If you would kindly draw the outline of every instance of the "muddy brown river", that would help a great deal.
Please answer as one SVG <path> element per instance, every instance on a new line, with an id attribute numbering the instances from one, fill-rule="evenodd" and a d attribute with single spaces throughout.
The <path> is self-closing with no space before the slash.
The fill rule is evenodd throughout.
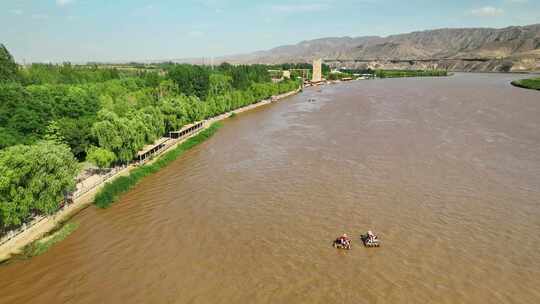
<path id="1" fill-rule="evenodd" d="M 90 207 L 73 218 L 81 227 L 68 238 L 41 256 L 0 266 L 0 303 L 417 303 L 540 303 L 540 92 L 513 88 L 508 82 L 524 76 L 496 74 L 460 74 L 447 78 L 424 78 L 363 81 L 313 89 L 283 101 L 229 119 L 214 137 L 187 153 L 165 169 L 143 181 L 107 211 Z M 358 236 L 370 228 L 383 240 L 380 248 L 363 248 Z M 331 248 L 331 241 L 344 231 L 353 237 L 353 250 L 342 251 Z"/>

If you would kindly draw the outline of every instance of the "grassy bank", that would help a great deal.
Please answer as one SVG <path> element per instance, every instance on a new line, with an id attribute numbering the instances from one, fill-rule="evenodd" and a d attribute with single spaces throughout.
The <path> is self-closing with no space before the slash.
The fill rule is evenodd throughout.
<path id="1" fill-rule="evenodd" d="M 60 227 L 60 228 L 49 235 L 39 240 L 37 240 L 28 245 L 24 247 L 23 256 L 28 257 L 28 258 L 40 255 L 46 252 L 50 248 L 57 243 L 67 238 L 70 234 L 78 228 L 78 224 L 74 222 L 68 222 Z"/>
<path id="2" fill-rule="evenodd" d="M 172 162 L 186 151 L 204 141 L 210 137 L 221 127 L 221 123 L 217 122 L 195 136 L 190 138 L 174 149 L 166 153 L 162 156 L 154 163 L 142 166 L 131 171 L 130 175 L 120 177 L 111 182 L 106 184 L 100 192 L 96 196 L 94 201 L 97 206 L 101 208 L 106 208 L 116 201 L 124 193 L 128 191 L 132 188 L 145 177 L 158 171 Z"/>
<path id="3" fill-rule="evenodd" d="M 375 76 L 379 78 L 392 78 L 413 77 L 429 77 L 448 76 L 448 72 L 445 70 L 375 70 Z"/>
<path id="4" fill-rule="evenodd" d="M 523 88 L 529 89 L 540 90 L 540 76 L 539 78 L 535 78 L 518 80 L 512 82 L 512 85 Z"/>

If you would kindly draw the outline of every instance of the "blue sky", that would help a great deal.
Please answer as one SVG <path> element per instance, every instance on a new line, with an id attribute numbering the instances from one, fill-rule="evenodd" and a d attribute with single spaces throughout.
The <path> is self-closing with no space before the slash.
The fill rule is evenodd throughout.
<path id="1" fill-rule="evenodd" d="M 35 62 L 88 61 L 166 59 L 193 57 L 207 57 L 242 53 L 271 48 L 279 45 L 296 43 L 303 40 L 332 36 L 342 36 L 387 35 L 427 29 L 446 27 L 500 27 L 540 23 L 540 0 L 484 0 L 472 1 L 456 0 L 452 1 L 422 0 L 313 0 L 309 1 L 217 0 L 0 0 L 0 43 L 4 43 L 18 61 Z"/>

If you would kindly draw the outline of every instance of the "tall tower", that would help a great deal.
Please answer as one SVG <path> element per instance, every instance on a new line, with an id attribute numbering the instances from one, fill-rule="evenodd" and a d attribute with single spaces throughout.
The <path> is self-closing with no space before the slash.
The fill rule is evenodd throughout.
<path id="1" fill-rule="evenodd" d="M 315 59 L 313 62 L 313 69 L 312 78 L 312 82 L 318 82 L 322 81 L 322 59 L 318 58 L 320 59 Z"/>

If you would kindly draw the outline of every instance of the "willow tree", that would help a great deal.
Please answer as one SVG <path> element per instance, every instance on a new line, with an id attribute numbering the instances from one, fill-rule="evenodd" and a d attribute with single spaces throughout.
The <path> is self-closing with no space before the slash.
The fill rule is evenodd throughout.
<path id="1" fill-rule="evenodd" d="M 42 141 L 32 145 L 16 145 L 0 151 L 0 227 L 6 228 L 19 225 L 35 214 L 50 214 L 57 210 L 65 192 L 74 188 L 76 175 L 79 169 L 78 164 L 68 146 L 52 141 Z"/>
<path id="2" fill-rule="evenodd" d="M 86 160 L 96 165 L 101 169 L 108 168 L 113 164 L 116 159 L 116 155 L 112 152 L 106 149 L 93 146 L 88 150 Z"/>
<path id="3" fill-rule="evenodd" d="M 120 117 L 114 113 L 106 110 L 103 110 L 98 113 L 98 121 L 93 126 L 91 132 L 93 136 L 96 140 L 99 146 L 112 152 L 116 155 L 117 160 L 123 163 L 127 163 L 132 160 L 135 155 L 137 150 L 132 147 L 134 145 L 138 146 L 139 139 L 135 138 L 128 119 Z"/>
<path id="4" fill-rule="evenodd" d="M 188 123 L 188 119 L 187 108 L 184 102 L 185 96 L 181 96 L 179 97 L 167 98 L 163 99 L 161 104 L 160 109 L 164 117 L 165 129 L 166 132 L 175 131 L 181 129 L 184 125 Z"/>

